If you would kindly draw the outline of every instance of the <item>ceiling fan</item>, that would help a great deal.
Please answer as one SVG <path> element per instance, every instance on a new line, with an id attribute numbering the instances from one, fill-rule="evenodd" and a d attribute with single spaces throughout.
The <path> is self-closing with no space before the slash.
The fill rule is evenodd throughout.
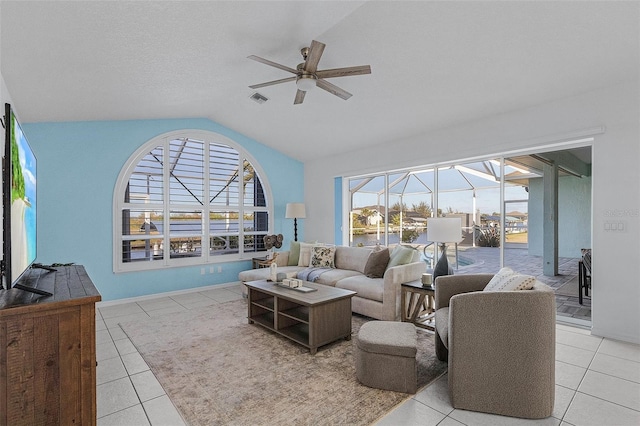
<path id="1" fill-rule="evenodd" d="M 366 65 L 322 70 L 318 70 L 317 67 L 326 45 L 313 39 L 310 47 L 306 47 L 300 50 L 304 60 L 305 61 L 297 65 L 296 69 L 291 68 L 254 55 L 247 56 L 248 58 L 285 71 L 295 74 L 294 76 L 259 84 L 248 86 L 254 89 L 287 82 L 292 81 L 296 82 L 297 89 L 294 104 L 300 104 L 303 102 L 306 92 L 317 86 L 322 89 L 345 100 L 350 98 L 352 94 L 332 84 L 324 79 L 329 78 L 340 77 L 366 74 L 370 74 L 371 70 L 370 66 Z"/>

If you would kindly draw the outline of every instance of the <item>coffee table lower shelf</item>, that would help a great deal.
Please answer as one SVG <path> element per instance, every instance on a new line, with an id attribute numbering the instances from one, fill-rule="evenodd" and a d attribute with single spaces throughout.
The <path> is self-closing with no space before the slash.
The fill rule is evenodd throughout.
<path id="1" fill-rule="evenodd" d="M 312 286 L 319 290 L 312 293 L 300 293 L 279 287 L 270 282 L 262 280 L 246 283 L 248 291 L 248 323 L 262 326 L 308 348 L 311 354 L 316 354 L 318 347 L 342 338 L 349 340 L 351 336 L 351 298 L 355 292 L 305 282 L 305 286 Z"/>

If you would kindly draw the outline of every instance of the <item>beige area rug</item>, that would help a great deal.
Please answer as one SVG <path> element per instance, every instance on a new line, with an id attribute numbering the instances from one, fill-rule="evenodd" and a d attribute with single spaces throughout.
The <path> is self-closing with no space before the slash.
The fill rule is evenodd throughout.
<path id="1" fill-rule="evenodd" d="M 123 329 L 151 368 L 170 398 L 190 425 L 369 425 L 412 395 L 375 389 L 361 385 L 356 379 L 354 355 L 355 339 L 338 341 L 320 348 L 316 355 L 310 355 L 307 349 L 259 326 L 248 324 L 246 302 L 241 300 L 183 313 L 132 323 L 121 324 Z M 418 388 L 426 385 L 441 375 L 446 369 L 446 365 L 435 357 L 433 335 L 418 331 Z M 359 328 L 367 319 L 353 315 L 352 336 L 356 336 Z"/>

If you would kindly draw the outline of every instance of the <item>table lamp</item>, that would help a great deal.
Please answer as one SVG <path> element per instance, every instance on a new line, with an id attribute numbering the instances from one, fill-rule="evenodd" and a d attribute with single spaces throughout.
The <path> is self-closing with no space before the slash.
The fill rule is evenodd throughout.
<path id="1" fill-rule="evenodd" d="M 427 240 L 432 241 L 436 243 L 440 243 L 442 254 L 435 267 L 433 273 L 434 281 L 437 276 L 448 275 L 449 268 L 446 253 L 446 243 L 459 243 L 462 239 L 461 233 L 462 229 L 462 223 L 461 218 L 427 218 Z"/>

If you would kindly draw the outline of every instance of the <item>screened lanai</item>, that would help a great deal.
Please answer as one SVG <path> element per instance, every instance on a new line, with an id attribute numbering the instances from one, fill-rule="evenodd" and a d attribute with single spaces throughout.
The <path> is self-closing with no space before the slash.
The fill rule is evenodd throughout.
<path id="1" fill-rule="evenodd" d="M 528 199 L 526 182 L 522 181 L 523 175 L 534 176 L 532 172 L 527 172 L 507 162 L 504 167 L 505 180 L 504 201 L 509 201 L 508 207 L 514 207 L 513 201 L 518 200 L 518 211 L 515 215 L 504 215 L 501 206 L 501 165 L 498 159 L 415 170 L 406 170 L 354 178 L 349 180 L 351 209 L 349 241 L 351 245 L 373 245 L 378 244 L 391 245 L 399 243 L 411 244 L 423 250 L 425 259 L 432 259 L 434 246 L 426 237 L 426 219 L 432 217 L 460 217 L 462 221 L 462 239 L 460 247 L 481 245 L 499 247 L 499 241 L 487 241 L 481 238 L 482 234 L 500 236 L 499 229 L 507 229 L 511 232 L 526 233 Z M 519 179 L 517 183 L 510 183 L 514 179 Z M 507 218 L 502 224 L 502 217 Z"/>
<path id="2" fill-rule="evenodd" d="M 439 166 L 393 171 L 349 178 L 349 224 L 347 237 L 350 245 L 385 245 L 408 244 L 420 250 L 427 269 L 437 260 L 436 245 L 426 239 L 426 219 L 432 217 L 460 217 L 462 222 L 462 239 L 455 251 L 450 244 L 447 254 L 455 273 L 496 272 L 502 266 L 509 266 L 516 270 L 533 275 L 557 289 L 558 314 L 590 321 L 590 298 L 579 306 L 575 281 L 582 248 L 590 247 L 591 199 L 591 148 L 587 146 L 560 151 L 518 155 L 504 158 L 504 165 L 498 158 Z"/>

